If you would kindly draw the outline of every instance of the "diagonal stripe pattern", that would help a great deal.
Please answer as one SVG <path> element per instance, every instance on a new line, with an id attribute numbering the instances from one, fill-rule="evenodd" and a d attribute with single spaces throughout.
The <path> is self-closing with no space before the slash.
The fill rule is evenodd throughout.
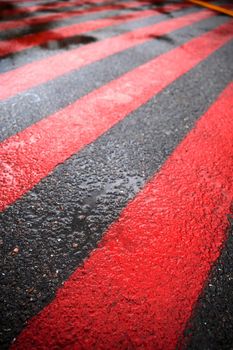
<path id="1" fill-rule="evenodd" d="M 20 19 L 8 21 L 4 21 L 3 23 L 0 23 L 0 29 L 3 30 L 7 30 L 15 28 L 23 27 L 27 25 L 31 25 L 32 26 L 40 24 L 49 23 L 53 21 L 62 20 L 76 16 L 82 15 L 95 12 L 100 12 L 104 11 L 117 9 L 119 10 L 126 9 L 130 9 L 133 7 L 137 8 L 137 7 L 141 6 L 141 4 L 135 1 L 131 1 L 133 2 L 128 2 L 120 4 L 108 4 L 96 7 L 91 6 L 90 8 L 84 10 L 82 9 L 76 9 L 68 11 L 64 11 L 61 13 L 57 14 L 36 16 L 32 18 Z"/>
<path id="2" fill-rule="evenodd" d="M 6 263 L 3 271 L 5 275 L 1 285 L 1 294 L 4 300 L 5 327 L 12 329 L 14 335 L 20 330 L 29 316 L 34 314 L 50 301 L 56 289 L 95 247 L 107 228 L 118 216 L 127 203 L 162 164 L 191 127 L 195 121 L 217 97 L 232 76 L 231 55 L 232 45 L 228 44 L 171 85 L 112 129 L 93 144 L 87 147 L 81 152 L 69 159 L 25 196 L 6 211 L 3 216 L 4 240 L 6 244 Z M 14 246 L 20 246 L 20 253 L 16 256 L 9 254 Z M 9 288 L 13 281 L 17 281 L 17 288 Z M 192 104 L 187 104 L 193 93 L 195 97 Z M 215 73 L 222 67 L 220 79 Z M 28 303 L 29 295 L 34 303 Z M 7 312 L 11 304 L 11 315 Z M 203 96 L 203 90 L 209 92 Z M 177 105 L 177 97 L 181 103 Z M 31 296 L 32 285 L 34 290 Z"/>
<path id="3" fill-rule="evenodd" d="M 36 93 L 53 85 L 55 95 L 63 78 L 68 83 L 63 92 L 70 92 L 71 98 L 63 100 L 62 110 L 55 104 L 52 114 L 34 116 L 30 119 L 13 117 L 11 123 L 19 122 L 7 139 L 0 144 L 1 160 L 0 180 L 2 188 L 1 200 L 3 234 L 0 243 L 3 259 L 1 303 L 4 316 L 1 321 L 0 336 L 4 348 L 24 326 L 24 322 L 43 308 L 54 296 L 54 292 L 88 255 L 83 268 L 76 270 L 51 304 L 34 319 L 18 339 L 13 348 L 113 348 L 117 344 L 122 348 L 135 347 L 171 349 L 182 343 L 183 333 L 212 264 L 217 259 L 224 240 L 227 227 L 226 215 L 230 209 L 232 194 L 230 175 L 233 165 L 231 161 L 232 84 L 222 91 L 231 78 L 231 70 L 228 63 L 229 53 L 232 48 L 232 21 L 207 11 L 181 10 L 173 18 L 163 22 L 168 11 L 176 11 L 185 7 L 183 3 L 169 4 L 151 9 L 149 2 L 102 3 L 92 0 L 82 14 L 96 11 L 97 19 L 67 26 L 62 25 L 50 32 L 34 34 L 0 42 L 3 55 L 22 51 L 32 58 L 30 63 L 1 74 L 3 88 L 0 92 L 4 122 L 14 103 L 28 94 L 35 94 L 42 105 L 44 100 Z M 105 31 L 102 41 L 39 60 L 32 55 L 35 46 L 60 35 L 69 39 L 75 34 Z M 104 72 L 105 64 L 117 62 L 121 65 L 126 56 L 133 62 L 106 79 L 101 79 L 87 89 L 73 84 L 80 81 L 84 72 L 98 68 L 96 79 Z M 142 23 L 132 31 L 115 35 L 124 25 Z M 134 56 L 150 46 L 155 55 L 145 54 L 144 62 Z M 5 22 L 5 29 L 27 24 L 19 19 Z M 75 17 L 82 13 L 72 10 L 52 19 Z M 203 117 L 179 146 L 175 148 L 202 113 Z M 191 93 L 182 91 L 186 86 L 197 92 L 193 96 L 193 108 L 187 104 L 191 99 Z M 123 13 L 114 17 L 109 13 L 114 9 L 128 9 L 128 15 Z M 193 31 L 194 35 L 176 42 L 170 39 Z M 103 164 L 103 175 L 98 162 L 98 153 L 107 157 Z M 157 51 L 159 40 L 169 41 L 165 48 Z M 144 24 L 157 16 L 156 23 L 149 26 Z M 206 89 L 205 75 L 210 77 L 211 85 Z M 34 19 L 39 22 L 50 18 L 44 15 Z M 54 9 L 62 7 L 62 3 L 54 2 Z M 101 238 L 104 237 L 95 252 L 91 253 Z M 221 66 L 221 78 L 214 75 Z M 36 3 L 30 3 L 28 9 L 37 8 Z M 156 176 L 154 172 L 168 159 Z M 205 97 L 198 91 L 198 81 Z M 118 148 L 123 159 L 119 163 Z M 98 11 L 107 13 L 98 18 Z M 136 9 L 143 4 L 143 11 Z M 73 88 L 84 92 L 72 92 Z M 187 102 L 181 98 L 187 94 Z M 200 26 L 199 32 L 193 29 Z"/>
<path id="4" fill-rule="evenodd" d="M 77 35 L 86 32 L 98 29 L 99 28 L 103 28 L 106 26 L 114 25 L 114 23 L 120 23 L 129 18 L 129 13 L 128 15 L 112 18 L 92 21 L 81 24 L 75 24 L 71 26 L 56 29 L 35 34 L 28 35 L 18 38 L 19 39 L 5 40 L 0 42 L 0 55 L 4 56 L 24 50 L 32 47 L 38 45 L 43 44 L 50 40 L 60 40 L 68 37 L 72 35 Z M 145 11 L 145 13 L 133 14 L 131 16 L 131 20 L 136 19 L 141 17 L 145 17 L 155 15 L 157 11 Z M 171 6 L 166 9 L 171 10 L 175 8 Z"/>
<path id="5" fill-rule="evenodd" d="M 164 35 L 183 26 L 192 24 L 206 18 L 211 17 L 210 12 L 202 12 L 198 14 L 193 14 L 167 21 L 164 23 L 158 23 L 151 26 L 139 28 L 121 35 L 103 40 L 97 43 L 92 44 L 87 47 L 75 49 L 40 61 L 38 63 L 37 61 L 1 75 L 1 78 L 5 88 L 0 89 L 0 98 L 5 99 L 13 96 L 36 85 L 44 83 L 49 80 L 57 78 L 57 77 L 78 69 L 86 65 L 105 58 L 110 55 L 116 54 L 120 52 L 150 40 L 154 37 Z M 137 16 L 137 18 L 150 16 L 151 12 L 143 12 Z M 120 19 L 116 17 L 116 22 L 119 23 Z M 113 20 L 109 20 L 112 25 L 115 21 Z M 17 84 L 13 83 L 16 81 L 20 83 Z M 128 23 L 130 20 L 124 21 Z M 86 28 L 88 31 L 88 26 Z"/>
<path id="6" fill-rule="evenodd" d="M 225 216 L 230 207 L 233 191 L 230 175 L 233 168 L 232 155 L 232 137 L 233 85 L 231 84 L 198 123 L 196 127 L 181 144 L 160 171 L 134 200 L 125 209 L 118 220 L 108 231 L 99 247 L 85 263 L 83 267 L 77 270 L 59 291 L 55 300 L 36 318 L 30 324 L 17 341 L 13 349 L 49 348 L 54 350 L 58 343 L 61 348 L 77 347 L 85 349 L 103 348 L 110 349 L 119 343 L 121 348 L 126 348 L 130 345 L 134 348 L 174 349 L 178 340 L 191 313 L 192 306 L 199 294 L 212 262 L 218 257 L 220 247 L 224 238 L 226 223 Z M 209 221 L 208 215 L 214 216 L 214 221 Z"/>
<path id="7" fill-rule="evenodd" d="M 24 193 L 30 189 L 45 176 L 58 164 L 66 159 L 85 145 L 91 142 L 133 110 L 137 108 L 170 83 L 186 72 L 218 48 L 231 39 L 232 23 L 228 23 L 211 32 L 189 42 L 182 47 L 163 55 L 131 72 L 102 88 L 92 93 L 56 114 L 45 119 L 22 132 L 10 138 L 1 144 L 1 154 L 2 164 L 1 177 L 3 186 L 1 202 L 1 209 L 12 203 Z M 13 181 L 9 180 L 7 169 L 10 168 Z M 28 152 L 32 155 L 28 159 Z M 184 63 L 177 67 L 180 62 Z"/>

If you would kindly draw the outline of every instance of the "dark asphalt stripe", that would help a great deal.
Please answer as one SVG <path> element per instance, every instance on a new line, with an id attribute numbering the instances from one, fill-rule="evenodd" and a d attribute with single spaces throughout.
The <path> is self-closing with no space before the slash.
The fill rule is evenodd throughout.
<path id="1" fill-rule="evenodd" d="M 48 42 L 52 40 L 58 41 L 64 39 L 83 33 L 90 31 L 96 30 L 103 27 L 112 25 L 118 21 L 121 23 L 131 16 L 136 18 L 142 16 L 141 11 L 136 13 L 132 12 L 126 15 L 122 14 L 121 17 L 117 16 L 113 18 L 104 19 L 92 21 L 88 21 L 81 24 L 75 24 L 59 28 L 52 30 L 44 30 L 35 34 L 29 34 L 16 39 L 4 40 L 0 41 L 0 57 L 8 56 L 23 51 L 27 50 L 36 46 L 39 46 Z M 150 12 L 150 16 L 161 13 L 154 10 Z M 171 10 L 176 9 L 176 6 L 171 6 Z M 169 10 L 169 7 L 166 9 Z"/>
<path id="2" fill-rule="evenodd" d="M 184 140 L 175 150 L 160 170 L 133 200 L 124 209 L 117 222 L 109 228 L 100 244 L 81 268 L 77 269 L 57 294 L 55 300 L 35 318 L 19 337 L 12 349 L 19 350 L 67 348 L 92 349 L 159 349 L 174 350 L 178 340 L 181 336 L 186 322 L 190 316 L 192 307 L 198 296 L 212 263 L 217 259 L 227 226 L 226 215 L 230 207 L 230 199 L 233 195 L 233 183 L 231 179 L 233 164 L 232 152 L 233 148 L 232 138 L 233 122 L 232 116 L 233 106 L 233 83 L 227 87 Z"/>
<path id="3" fill-rule="evenodd" d="M 230 221 L 231 223 L 231 227 L 228 233 L 227 241 L 223 248 L 220 258 L 214 266 L 205 285 L 205 287 L 197 303 L 190 321 L 187 326 L 185 333 L 186 341 L 183 345 L 183 348 L 190 350 L 231 350 L 233 342 L 233 260 L 233 222 L 232 215 Z M 230 213 L 233 214 L 233 206 Z"/>
<path id="4" fill-rule="evenodd" d="M 119 2 L 116 4 L 103 3 L 103 5 L 99 5 L 79 6 L 79 9 L 73 8 L 69 8 L 69 11 L 61 11 L 61 13 L 54 14 L 50 15 L 36 12 L 29 17 L 31 18 L 24 18 L 20 17 L 14 21 L 15 18 L 13 18 L 9 21 L 0 24 L 0 30 L 7 30 L 27 25 L 34 26 L 32 25 L 40 24 L 49 23 L 55 20 L 60 20 L 74 16 L 80 15 L 84 15 L 88 13 L 105 11 L 108 10 L 112 10 L 116 9 L 121 10 L 129 8 L 131 6 L 132 8 L 131 2 L 123 3 Z M 135 1 L 135 7 L 140 6 L 139 2 Z M 30 17 L 35 16 L 32 18 Z"/>
<path id="5" fill-rule="evenodd" d="M 183 44 L 192 38 L 203 34 L 206 30 L 210 30 L 227 21 L 226 17 L 222 16 L 205 20 L 192 25 L 192 27 L 183 28 L 166 36 L 162 36 L 160 40 L 153 40 L 154 31 L 153 27 L 147 29 L 147 35 L 151 29 L 152 35 L 152 39 L 148 37 L 149 41 L 140 45 L 108 57 L 105 59 L 94 63 L 82 68 L 78 71 L 73 71 L 47 83 L 28 90 L 21 94 L 2 102 L 0 107 L 1 123 L 4 127 L 1 132 L 1 139 L 8 137 L 47 116 L 72 103 L 86 94 L 146 62 L 168 51 L 173 48 Z M 56 60 L 49 63 L 45 62 L 40 66 L 36 65 L 35 69 L 32 71 L 26 67 L 24 71 L 20 70 L 5 77 L 2 81 L 5 89 L 1 91 L 1 97 L 6 97 L 7 92 L 13 93 L 17 92 L 18 86 L 21 90 L 29 87 L 27 82 L 34 83 L 36 77 L 37 83 L 45 81 L 48 77 L 48 73 L 50 79 L 55 78 L 58 73 L 64 73 L 67 68 L 68 72 L 73 68 L 78 67 L 79 62 L 74 54 L 74 59 L 67 57 L 66 61 L 58 56 Z M 132 40 L 131 33 L 127 33 L 122 39 L 122 48 L 119 46 L 118 41 L 121 37 L 115 38 L 114 41 L 107 41 L 97 50 L 97 46 L 90 45 L 90 49 L 83 50 L 83 60 L 80 60 L 81 65 L 86 64 L 94 60 L 98 59 L 98 52 L 100 58 L 104 55 L 108 55 L 110 50 L 118 50 L 134 45 L 134 41 Z M 136 41 L 144 42 L 144 36 L 134 37 Z M 15 87 L 11 82 L 20 81 L 20 85 Z M 165 22 L 158 25 L 168 29 Z M 128 30 L 131 23 L 122 25 Z M 146 29 L 142 28 L 142 35 Z M 81 50 L 79 56 L 81 58 Z M 72 61 L 74 64 L 72 68 Z"/>
<path id="6" fill-rule="evenodd" d="M 28 191 L 59 164 L 88 144 L 93 141 L 108 129 L 121 120 L 128 114 L 150 99 L 155 94 L 159 92 L 179 77 L 187 72 L 231 39 L 232 22 L 228 22 L 213 30 L 167 53 L 163 54 L 127 73 L 115 80 L 95 90 L 61 110 L 2 142 L 0 146 L 2 163 L 2 168 L 0 174 L 2 185 L 2 190 L 0 202 L 0 207 L 2 211 Z M 9 178 L 8 167 L 10 171 L 12 182 Z M 189 52 L 193 52 L 191 60 Z M 168 22 L 165 28 L 169 28 Z"/>
<path id="7" fill-rule="evenodd" d="M 94 248 L 105 230 L 117 217 L 127 203 L 159 168 L 176 146 L 193 126 L 197 118 L 205 112 L 232 78 L 233 70 L 231 55 L 233 43 L 230 42 L 172 84 L 146 104 L 138 109 L 96 141 L 58 167 L 51 175 L 46 178 L 24 197 L 12 206 L 2 215 L 3 239 L 4 244 L 2 248 L 4 266 L 1 277 L 1 304 L 3 317 L 1 326 L 2 338 L 5 345 L 22 329 L 25 321 L 40 310 L 52 299 L 57 288 L 74 270 Z M 14 255 L 13 250 L 18 245 L 20 254 Z M 220 75 L 215 73 L 221 71 Z"/>
<path id="8" fill-rule="evenodd" d="M 65 46 L 59 45 L 55 46 L 56 42 L 54 44 L 55 48 L 52 45 L 47 47 L 44 45 L 30 49 L 9 57 L 0 61 L 0 71 L 3 73 L 13 69 L 14 72 L 5 75 L 1 75 L 1 79 L 4 79 L 4 83 L 14 80 L 16 77 L 10 76 L 13 75 L 18 74 L 17 79 L 22 80 L 23 75 L 24 77 L 30 80 L 32 79 L 31 74 L 28 74 L 27 69 L 36 69 L 37 73 L 41 68 L 42 70 L 40 74 L 36 74 L 35 82 L 39 79 L 40 76 L 44 76 L 43 72 L 45 73 L 44 64 L 52 63 L 51 75 L 53 71 L 61 69 L 61 63 L 62 61 L 62 66 L 67 67 L 67 63 L 68 59 L 70 68 L 66 70 L 77 69 L 75 65 L 75 60 L 71 60 L 72 55 L 76 57 L 81 54 L 80 49 L 80 41 L 77 42 L 78 37 L 71 37 L 71 43 L 67 42 Z M 156 15 L 145 19 L 129 22 L 125 21 L 125 24 L 119 26 L 107 27 L 105 29 L 86 33 L 86 35 L 82 36 L 85 44 L 85 38 L 92 38 L 92 40 L 108 39 L 114 36 L 119 36 L 119 34 L 138 29 L 145 26 L 154 25 L 157 23 L 167 20 L 173 17 L 176 18 L 185 14 L 196 12 L 192 10 L 182 10 L 180 11 L 175 11 L 169 15 Z M 102 43 L 90 48 L 91 49 L 95 49 L 99 53 Z M 111 51 L 111 46 L 116 46 L 111 42 L 109 42 L 109 46 L 107 52 Z M 92 53 L 87 61 L 93 60 L 96 58 Z M 25 65 L 25 68 L 16 71 L 16 69 L 21 67 Z M 100 19 L 106 17 L 106 12 L 103 17 L 101 15 Z M 116 37 L 113 42 L 119 39 Z M 50 60 L 45 62 L 45 58 Z M 135 36 L 134 41 L 135 42 L 137 38 Z M 73 50 L 76 48 L 78 52 Z M 104 56 L 104 52 L 102 52 L 102 56 Z M 105 47 L 102 51 L 106 50 Z M 52 56 L 56 56 L 53 59 Z"/>

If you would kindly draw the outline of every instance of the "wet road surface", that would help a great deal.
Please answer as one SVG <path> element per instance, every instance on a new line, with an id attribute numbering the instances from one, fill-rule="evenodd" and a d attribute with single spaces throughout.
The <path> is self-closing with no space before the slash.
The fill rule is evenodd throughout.
<path id="1" fill-rule="evenodd" d="M 174 1 L 108 1 L 101 0 L 79 1 L 13 1 L 1 1 L 0 28 L 0 93 L 1 157 L 0 180 L 1 235 L 0 240 L 1 261 L 0 306 L 1 310 L 0 343 L 3 349 L 37 349 L 233 349 L 233 253 L 232 249 L 233 97 L 233 22 L 231 17 L 186 2 Z M 231 2 L 224 1 L 221 5 L 231 9 Z"/>

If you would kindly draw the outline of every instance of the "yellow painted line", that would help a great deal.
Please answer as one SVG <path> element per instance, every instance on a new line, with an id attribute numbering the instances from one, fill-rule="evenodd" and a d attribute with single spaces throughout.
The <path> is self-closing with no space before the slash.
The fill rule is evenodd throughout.
<path id="1" fill-rule="evenodd" d="M 189 0 L 190 2 L 207 8 L 223 13 L 233 17 L 233 11 L 231 10 L 229 10 L 225 8 L 218 6 L 208 3 L 204 2 L 205 1 L 193 0 Z"/>

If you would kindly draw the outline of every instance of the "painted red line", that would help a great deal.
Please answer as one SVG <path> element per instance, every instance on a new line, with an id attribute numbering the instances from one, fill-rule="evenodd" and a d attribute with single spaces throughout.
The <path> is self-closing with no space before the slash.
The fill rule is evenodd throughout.
<path id="1" fill-rule="evenodd" d="M 111 38 L 79 48 L 35 62 L 26 65 L 14 70 L 1 74 L 0 99 L 6 99 L 40 84 L 44 83 L 48 81 L 97 61 L 152 39 L 150 37 L 156 35 L 160 36 L 209 17 L 214 15 L 212 11 L 207 11 L 191 14 L 156 24 L 151 26 L 140 28 L 136 30 Z M 138 16 L 151 16 L 151 10 L 136 14 L 130 16 L 127 21 L 134 20 Z M 116 17 L 112 23 L 119 24 L 122 18 Z M 157 14 L 153 11 L 153 15 Z"/>
<path id="2" fill-rule="evenodd" d="M 94 140 L 126 116 L 151 98 L 172 82 L 195 66 L 213 52 L 232 39 L 233 22 L 229 22 L 177 48 L 174 49 L 131 71 L 117 79 L 85 96 L 62 110 L 42 120 L 4 141 L 0 145 L 0 157 L 1 161 L 0 180 L 1 186 L 0 209 L 4 209 L 28 191 L 57 166 L 86 145 Z"/>
<path id="3" fill-rule="evenodd" d="M 38 45 L 43 44 L 51 40 L 62 40 L 71 36 L 94 30 L 108 26 L 124 22 L 129 16 L 134 19 L 161 14 L 157 11 L 150 10 L 148 11 L 128 14 L 107 18 L 80 23 L 67 26 L 48 31 L 38 32 L 40 33 L 26 35 L 16 39 L 4 40 L 0 41 L 0 56 L 3 56 L 21 51 Z M 171 9 L 174 9 L 173 5 Z"/>
<path id="4" fill-rule="evenodd" d="M 41 15 L 37 17 L 20 19 L 18 20 L 14 20 L 6 21 L 0 24 L 0 30 L 7 30 L 17 28 L 24 27 L 28 25 L 32 26 L 40 24 L 49 23 L 60 20 L 62 20 L 76 16 L 91 13 L 96 13 L 105 11 L 110 10 L 117 10 L 126 9 L 134 7 L 140 7 L 142 4 L 137 1 L 132 1 L 132 2 L 113 4 L 106 5 L 95 7 L 91 7 L 81 10 L 75 10 L 64 12 L 58 14 L 46 15 Z M 179 6 L 179 4 L 176 5 Z"/>
<path id="5" fill-rule="evenodd" d="M 233 84 L 231 84 L 198 123 L 194 129 L 178 147 L 159 172 L 123 211 L 118 221 L 110 227 L 98 249 L 94 251 L 82 267 L 78 269 L 58 292 L 55 300 L 30 322 L 11 348 L 16 350 L 39 349 L 120 349 L 132 348 L 170 350 L 175 349 L 196 301 L 213 262 L 218 258 L 227 225 L 226 216 L 229 212 L 233 193 L 232 173 L 233 169 L 233 146 L 232 141 L 233 119 Z"/>

